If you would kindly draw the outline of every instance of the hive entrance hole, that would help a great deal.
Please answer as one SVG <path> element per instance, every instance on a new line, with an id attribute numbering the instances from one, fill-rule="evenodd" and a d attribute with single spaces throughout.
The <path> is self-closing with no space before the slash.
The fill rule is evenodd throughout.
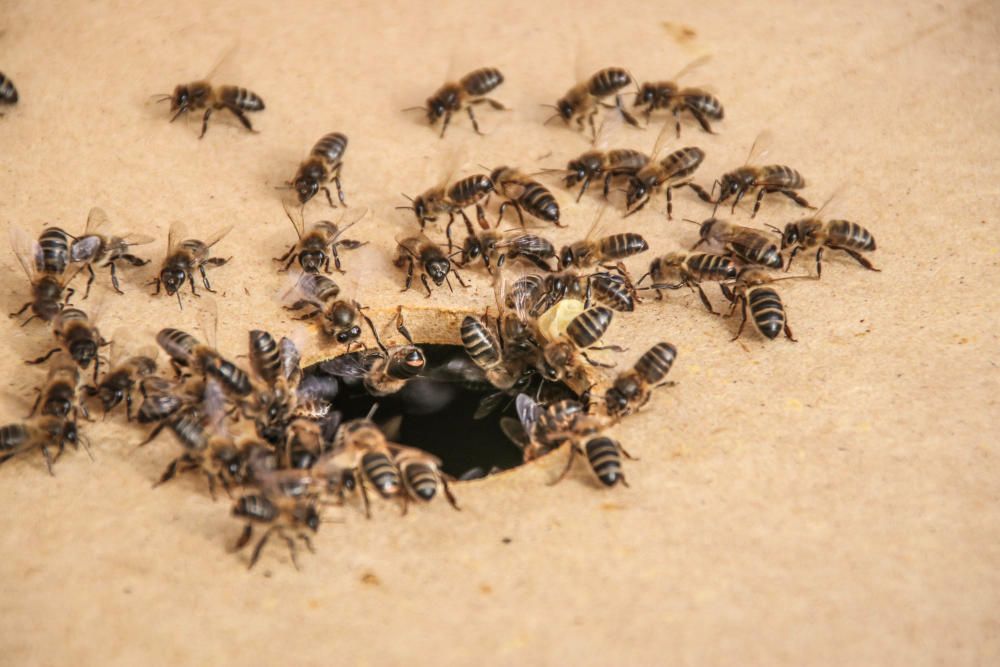
<path id="1" fill-rule="evenodd" d="M 483 398 L 496 391 L 487 385 L 459 381 L 447 371 L 457 363 L 469 362 L 464 348 L 456 345 L 420 344 L 427 361 L 425 375 L 408 382 L 402 391 L 389 396 L 371 396 L 360 382 L 340 378 L 339 391 L 332 401 L 334 410 L 341 412 L 343 421 L 367 416 L 373 405 L 379 404 L 373 419 L 387 430 L 387 436 L 395 442 L 427 451 L 441 459 L 444 472 L 456 478 L 477 478 L 494 471 L 512 468 L 522 464 L 522 451 L 505 434 L 500 425 L 503 417 L 517 418 L 513 395 L 504 397 L 498 408 L 484 418 L 474 419 L 475 414 Z M 577 397 L 566 385 L 545 383 L 542 397 L 545 401 Z M 539 380 L 535 376 L 523 391 L 534 397 L 537 393 Z M 306 375 L 326 376 L 318 363 L 306 368 Z"/>

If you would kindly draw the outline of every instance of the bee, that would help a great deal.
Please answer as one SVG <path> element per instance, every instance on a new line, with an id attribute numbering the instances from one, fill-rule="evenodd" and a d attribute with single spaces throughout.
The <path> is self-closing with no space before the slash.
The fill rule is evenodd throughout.
<path id="1" fill-rule="evenodd" d="M 333 461 L 340 468 L 353 471 L 353 476 L 362 495 L 366 516 L 370 519 L 370 504 L 366 488 L 366 483 L 371 485 L 383 498 L 401 498 L 405 492 L 400 473 L 393 460 L 393 453 L 389 442 L 379 427 L 371 419 L 374 408 L 366 418 L 352 420 L 342 424 L 336 435 L 333 450 Z"/>
<path id="2" fill-rule="evenodd" d="M 560 209 L 554 196 L 546 187 L 515 168 L 502 166 L 491 171 L 490 179 L 499 193 L 507 199 L 500 206 L 497 226 L 502 221 L 505 210 L 509 205 L 517 213 L 520 223 L 524 226 L 523 211 L 534 217 L 561 227 L 567 226 L 560 223 Z"/>
<path id="3" fill-rule="evenodd" d="M 423 232 L 427 222 L 437 221 L 437 215 L 448 214 L 449 220 L 445 230 L 450 250 L 453 246 L 451 238 L 451 229 L 456 213 L 462 217 L 467 226 L 471 227 L 471 221 L 463 209 L 475 206 L 480 226 L 484 229 L 488 227 L 481 203 L 495 190 L 495 185 L 488 175 L 475 174 L 451 183 L 447 180 L 442 184 L 429 189 L 414 199 L 404 193 L 403 196 L 411 202 L 410 206 L 395 207 L 400 210 L 413 210 Z"/>
<path id="4" fill-rule="evenodd" d="M 104 210 L 95 206 L 89 212 L 84 234 L 73 241 L 70 250 L 70 261 L 85 264 L 89 274 L 84 299 L 89 295 L 90 288 L 95 279 L 94 267 L 109 268 L 112 284 L 116 292 L 122 294 L 116 274 L 117 269 L 116 262 L 123 261 L 136 267 L 148 264 L 150 260 L 139 258 L 130 252 L 131 246 L 151 243 L 154 239 L 150 236 L 139 234 L 128 233 L 121 236 L 107 235 L 102 230 L 108 222 L 108 217 Z"/>
<path id="5" fill-rule="evenodd" d="M 647 404 L 651 397 L 653 389 L 673 383 L 663 382 L 677 356 L 677 349 L 669 343 L 662 342 L 655 345 L 642 355 L 631 369 L 620 374 L 605 394 L 605 403 L 609 416 L 615 419 L 620 419 L 640 409 Z"/>
<path id="6" fill-rule="evenodd" d="M 425 107 L 410 107 L 403 111 L 417 110 L 426 111 L 429 124 L 433 127 L 443 116 L 443 122 L 440 136 L 443 137 L 453 115 L 465 108 L 476 133 L 482 135 L 472 108 L 475 105 L 486 103 L 496 110 L 507 110 L 503 104 L 485 96 L 504 82 L 504 78 L 499 69 L 489 67 L 477 69 L 462 77 L 459 81 L 446 83 L 427 99 Z"/>
<path id="7" fill-rule="evenodd" d="M 1 72 L 0 73 L 0 104 L 5 105 L 13 105 L 17 103 L 19 99 L 18 92 L 12 80 Z"/>
<path id="8" fill-rule="evenodd" d="M 362 307 L 357 302 L 339 299 L 340 287 L 332 280 L 320 274 L 304 273 L 299 276 L 294 287 L 285 296 L 286 300 L 293 292 L 298 299 L 284 309 L 292 311 L 301 311 L 307 308 L 312 309 L 295 319 L 302 320 L 313 319 L 317 320 L 324 335 L 333 337 L 340 344 L 350 344 L 361 335 L 361 328 L 358 322 Z"/>
<path id="9" fill-rule="evenodd" d="M 98 378 L 100 360 L 98 353 L 100 347 L 109 345 L 109 341 L 104 340 L 99 331 L 84 311 L 70 307 L 60 311 L 53 320 L 53 333 L 57 346 L 44 355 L 36 359 L 24 362 L 28 364 L 41 364 L 58 351 L 65 351 L 73 358 L 80 368 L 87 369 L 92 361 L 94 362 L 94 381 Z"/>
<path id="10" fill-rule="evenodd" d="M 690 179 L 706 157 L 704 151 L 696 147 L 686 147 L 672 152 L 657 161 L 666 136 L 665 128 L 660 133 L 652 154 L 654 157 L 644 166 L 636 171 L 628 177 L 628 187 L 626 191 L 626 217 L 640 211 L 657 191 L 665 189 L 668 219 L 672 219 L 672 191 L 677 188 L 690 187 L 702 200 L 712 203 L 711 195 Z"/>
<path id="11" fill-rule="evenodd" d="M 81 442 L 87 448 L 87 441 L 78 431 L 74 421 L 53 415 L 44 415 L 23 423 L 8 424 L 0 427 L 0 465 L 14 457 L 35 449 L 40 449 L 44 457 L 49 474 L 54 476 L 53 465 L 65 450 L 66 442 L 77 448 Z M 54 458 L 50 452 L 49 447 L 58 447 Z"/>
<path id="12" fill-rule="evenodd" d="M 195 239 L 185 239 L 186 234 L 182 222 L 173 222 L 169 228 L 167 254 L 158 276 L 154 281 L 156 288 L 153 295 L 159 294 L 162 285 L 168 296 L 176 294 L 179 306 L 183 308 L 179 291 L 186 279 L 189 283 L 193 295 L 198 296 L 195 288 L 194 273 L 196 269 L 200 274 L 206 291 L 214 293 L 208 280 L 205 268 L 222 266 L 233 258 L 210 257 L 210 249 L 231 231 L 232 226 L 225 227 L 203 241 Z"/>
<path id="13" fill-rule="evenodd" d="M 508 389 L 514 386 L 518 380 L 520 375 L 513 372 L 511 368 L 505 363 L 503 349 L 498 338 L 482 320 L 473 316 L 465 316 L 460 328 L 460 335 L 463 346 L 470 359 L 484 372 L 487 380 L 495 387 L 499 389 Z"/>
<path id="14" fill-rule="evenodd" d="M 695 87 L 681 87 L 676 82 L 685 74 L 707 61 L 709 57 L 702 57 L 688 64 L 670 80 L 643 83 L 640 87 L 634 103 L 635 108 L 645 107 L 643 113 L 648 124 L 654 111 L 662 109 L 668 111 L 673 115 L 675 121 L 676 137 L 680 137 L 681 126 L 680 115 L 685 112 L 690 113 L 705 132 L 713 134 L 709 120 L 721 121 L 724 117 L 724 109 L 717 97 L 706 89 Z"/>
<path id="15" fill-rule="evenodd" d="M 570 267 L 585 268 L 611 261 L 619 260 L 639 254 L 648 250 L 648 243 L 641 235 L 631 232 L 618 233 L 602 237 L 596 237 L 596 232 L 606 207 L 602 207 L 590 230 L 584 240 L 564 246 L 559 252 L 560 268 L 565 269 Z"/>
<path id="16" fill-rule="evenodd" d="M 233 516 L 248 521 L 235 545 L 234 550 L 239 551 L 249 543 L 253 536 L 253 528 L 255 524 L 266 525 L 267 528 L 253 549 L 248 568 L 252 569 L 257 562 L 265 546 L 272 534 L 278 534 L 288 546 L 293 564 L 298 571 L 296 539 L 301 540 L 310 551 L 314 551 L 309 535 L 305 531 L 317 532 L 321 521 L 315 501 L 309 498 L 287 497 L 281 496 L 273 497 L 260 493 L 252 493 L 240 497 L 236 502 L 232 511 Z"/>
<path id="17" fill-rule="evenodd" d="M 575 201 L 579 202 L 592 180 L 604 178 L 603 196 L 607 198 L 613 181 L 617 178 L 632 176 L 649 163 L 650 157 L 642 152 L 631 149 L 614 149 L 606 151 L 600 150 L 589 151 L 568 162 L 563 181 L 568 189 L 578 184 L 582 184 Z"/>
<path id="18" fill-rule="evenodd" d="M 439 246 L 422 233 L 408 234 L 404 233 L 397 236 L 396 240 L 398 248 L 396 257 L 394 261 L 395 266 L 401 268 L 405 265 L 407 273 L 404 287 L 401 291 L 405 292 L 411 288 L 415 270 L 418 264 L 421 270 L 420 278 L 429 299 L 431 292 L 428 276 L 437 287 L 447 282 L 449 289 L 453 291 L 449 277 L 449 273 L 453 273 L 462 287 L 468 287 L 452 264 L 448 257 Z"/>
<path id="19" fill-rule="evenodd" d="M 285 208 L 286 214 L 295 229 L 298 239 L 283 256 L 273 260 L 285 264 L 280 271 L 288 271 L 292 263 L 297 260 L 303 271 L 307 273 L 318 273 L 321 269 L 330 274 L 330 257 L 327 253 L 332 254 L 336 271 L 343 273 L 338 249 L 353 250 L 366 244 L 355 240 L 341 239 L 341 235 L 367 215 L 367 208 L 359 216 L 345 225 L 323 220 L 312 223 L 307 230 L 300 219 L 298 223 Z M 343 215 L 339 222 L 343 223 Z"/>
<path id="20" fill-rule="evenodd" d="M 719 195 L 715 202 L 716 207 L 735 194 L 731 210 L 732 214 L 743 197 L 755 188 L 759 188 L 752 212 L 751 218 L 756 216 L 764 196 L 769 193 L 781 193 L 803 208 L 814 208 L 795 191 L 806 187 L 806 181 L 799 172 L 789 167 L 781 165 L 757 166 L 750 164 L 759 149 L 763 156 L 762 144 L 769 141 L 769 134 L 763 132 L 752 145 L 746 161 L 742 167 L 726 173 L 716 183 L 719 187 Z"/>
<path id="21" fill-rule="evenodd" d="M 653 284 L 648 289 L 656 290 L 658 298 L 662 299 L 662 289 L 676 290 L 686 286 L 697 291 L 702 302 L 709 312 L 717 314 L 703 290 L 700 283 L 706 281 L 718 282 L 735 279 L 738 271 L 736 264 L 727 256 L 702 253 L 672 252 L 651 261 L 649 272 L 640 279 L 640 284 L 647 276 L 652 278 Z M 668 282 L 676 278 L 676 283 Z"/>
<path id="22" fill-rule="evenodd" d="M 152 375 L 142 379 L 139 383 L 140 393 L 144 396 L 137 412 L 137 420 L 141 424 L 160 422 L 168 418 L 182 408 L 186 404 L 185 397 L 175 392 L 176 384 L 159 376 Z"/>
<path id="23" fill-rule="evenodd" d="M 780 269 L 783 265 L 783 260 L 779 246 L 768 234 L 756 229 L 735 224 L 716 218 L 710 218 L 699 224 L 699 241 L 694 244 L 693 250 L 706 243 L 721 244 L 727 253 L 746 263 L 762 265 L 769 268 Z M 700 223 L 685 219 L 688 223 L 696 224 Z"/>
<path id="24" fill-rule="evenodd" d="M 817 277 L 821 277 L 821 259 L 825 249 L 840 250 L 846 253 L 866 269 L 879 272 L 861 252 L 876 251 L 876 243 L 872 234 L 859 224 L 845 220 L 832 219 L 824 221 L 817 217 L 811 217 L 787 224 L 782 234 L 781 245 L 782 250 L 792 248 L 786 267 L 787 272 L 796 254 L 801 250 L 816 248 L 815 258 Z"/>
<path id="25" fill-rule="evenodd" d="M 332 181 L 336 187 L 340 203 L 346 207 L 346 203 L 340 179 L 343 158 L 348 144 L 348 138 L 340 132 L 334 132 L 325 135 L 314 145 L 308 158 L 301 163 L 293 179 L 285 184 L 295 189 L 299 203 L 303 206 L 321 190 L 324 192 L 330 206 L 335 207 L 329 188 L 325 184 Z"/>
<path id="26" fill-rule="evenodd" d="M 276 445 L 284 442 L 286 427 L 297 402 L 296 389 L 301 378 L 300 353 L 294 342 L 285 336 L 278 343 L 271 334 L 262 330 L 252 330 L 249 334 L 249 359 L 255 376 L 262 385 L 253 393 L 253 401 L 256 414 L 255 425 L 257 433 L 268 442 Z"/>
<path id="27" fill-rule="evenodd" d="M 756 328 L 766 339 L 774 340 L 783 330 L 786 337 L 793 342 L 797 342 L 788 325 L 784 307 L 777 291 L 768 285 L 778 279 L 771 278 L 763 269 L 748 266 L 742 269 L 731 288 L 722 284 L 723 293 L 732 304 L 729 315 L 733 314 L 738 303 L 742 309 L 742 321 L 733 341 L 737 340 L 741 335 L 748 318 L 748 308 Z"/>
<path id="28" fill-rule="evenodd" d="M 587 462 L 589 468 L 597 480 L 606 487 L 612 487 L 620 483 L 627 487 L 629 486 L 622 470 L 621 456 L 635 460 L 622 446 L 619 442 L 609 437 L 595 434 L 589 427 L 569 444 L 569 455 L 566 466 L 561 474 L 550 485 L 556 484 L 567 476 L 576 457 L 581 455 Z"/>
<path id="29" fill-rule="evenodd" d="M 155 347 L 144 347 L 134 355 L 116 359 L 124 347 L 118 343 L 113 343 L 113 355 L 109 370 L 96 386 L 88 387 L 86 392 L 91 396 L 97 396 L 102 405 L 105 415 L 123 401 L 125 402 L 127 420 L 131 422 L 133 411 L 133 392 L 137 386 L 142 387 L 145 380 L 152 377 L 157 369 L 156 359 L 157 351 Z M 122 339 L 124 332 L 116 332 L 113 341 Z"/>
<path id="30" fill-rule="evenodd" d="M 368 393 L 374 396 L 384 396 L 398 393 L 409 381 L 422 373 L 426 366 L 426 358 L 421 348 L 415 345 L 403 319 L 401 306 L 395 316 L 396 329 L 407 341 L 407 345 L 388 347 L 383 343 L 372 321 L 363 313 L 361 315 L 368 325 L 372 332 L 379 350 L 361 354 L 345 354 L 323 363 L 320 368 L 326 373 L 337 376 L 361 379 Z"/>
<path id="31" fill-rule="evenodd" d="M 592 360 L 586 353 L 587 349 L 602 350 L 607 349 L 622 350 L 616 346 L 595 347 L 606 332 L 613 318 L 613 310 L 603 306 L 595 306 L 582 311 L 571 319 L 559 335 L 549 338 L 542 348 L 542 352 L 537 364 L 537 369 L 544 379 L 555 382 L 562 380 L 571 374 L 575 375 L 578 371 L 581 358 L 592 366 L 608 368 L 612 366 Z M 563 301 L 552 308 L 557 308 L 569 302 Z"/>
<path id="32" fill-rule="evenodd" d="M 554 104 L 557 113 L 545 121 L 545 125 L 555 118 L 561 118 L 567 126 L 575 122 L 578 130 L 583 131 L 585 118 L 590 127 L 592 139 L 596 141 L 597 133 L 594 122 L 594 118 L 601 107 L 618 110 L 624 120 L 637 128 L 639 125 L 635 118 L 624 108 L 619 91 L 633 83 L 633 79 L 625 69 L 613 67 L 600 70 L 587 79 L 574 86 Z M 611 105 L 602 100 L 613 95 L 615 96 L 615 104 Z"/>
<path id="33" fill-rule="evenodd" d="M 555 248 L 547 239 L 533 234 L 502 231 L 496 228 L 484 230 L 477 233 L 471 225 L 467 227 L 468 234 L 461 250 L 461 263 L 462 267 L 477 259 L 481 259 L 491 274 L 493 265 L 500 269 L 509 260 L 523 259 L 546 271 L 552 271 L 547 261 L 555 255 Z"/>
<path id="34" fill-rule="evenodd" d="M 440 487 L 449 503 L 456 511 L 461 511 L 448 485 L 448 477 L 440 470 L 441 462 L 437 457 L 418 449 L 394 444 L 389 446 L 393 462 L 398 471 L 403 484 L 404 514 L 409 499 L 419 502 L 431 502 Z"/>
<path id="35" fill-rule="evenodd" d="M 204 109 L 201 132 L 198 139 L 202 139 L 207 131 L 208 121 L 214 111 L 227 110 L 234 115 L 249 132 L 256 132 L 246 114 L 252 112 L 258 112 L 265 109 L 265 103 L 261 97 L 248 89 L 231 85 L 214 86 L 206 79 L 176 86 L 172 94 L 164 94 L 155 96 L 159 102 L 170 101 L 171 124 L 182 114 Z"/>
<path id="36" fill-rule="evenodd" d="M 573 268 L 545 276 L 542 290 L 532 310 L 542 312 L 563 299 L 571 299 L 582 301 L 587 308 L 594 300 L 619 312 L 633 312 L 635 307 L 635 286 L 623 275 L 624 269 L 620 268 L 618 273 L 600 271 L 589 274 L 581 274 Z"/>
<path id="37" fill-rule="evenodd" d="M 78 391 L 80 383 L 80 369 L 73 357 L 67 352 L 60 350 L 51 358 L 45 383 L 38 391 L 38 395 L 30 413 L 28 417 L 33 417 L 41 406 L 41 415 L 48 415 L 66 419 L 73 413 L 74 422 L 78 413 L 83 412 L 85 419 L 88 415 L 86 407 L 78 401 Z"/>
<path id="38" fill-rule="evenodd" d="M 36 317 L 47 322 L 53 320 L 75 292 L 67 286 L 80 267 L 70 265 L 69 251 L 70 245 L 70 236 L 60 228 L 52 227 L 44 230 L 37 241 L 17 226 L 11 225 L 9 229 L 11 242 L 15 255 L 31 283 L 32 299 L 25 303 L 17 312 L 11 313 L 10 317 L 18 317 L 30 307 L 33 314 L 22 323 L 22 327 Z"/>

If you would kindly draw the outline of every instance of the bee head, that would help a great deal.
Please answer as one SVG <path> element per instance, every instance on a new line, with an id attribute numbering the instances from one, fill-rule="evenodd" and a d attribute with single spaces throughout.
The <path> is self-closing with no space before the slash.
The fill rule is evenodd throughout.
<path id="1" fill-rule="evenodd" d="M 188 109 L 191 104 L 191 91 L 188 85 L 184 84 L 176 86 L 172 96 L 171 97 L 171 111 L 183 111 Z"/>
<path id="2" fill-rule="evenodd" d="M 750 185 L 746 183 L 747 179 L 742 173 L 737 171 L 724 174 L 720 182 L 720 193 L 717 201 L 721 202 L 731 196 L 735 195 L 742 189 L 747 189 Z"/>
<path id="3" fill-rule="evenodd" d="M 475 236 L 468 236 L 463 244 L 462 255 L 463 264 L 475 259 L 479 257 L 482 253 L 483 249 L 481 241 Z"/>
<path id="4" fill-rule="evenodd" d="M 565 97 L 557 101 L 556 108 L 559 115 L 564 121 L 568 123 L 572 117 L 574 112 L 574 106 L 570 100 Z"/>
<path id="5" fill-rule="evenodd" d="M 317 532 L 320 524 L 320 518 L 318 512 L 314 506 L 310 505 L 309 506 L 305 513 L 304 523 L 308 528 L 314 532 Z"/>
<path id="6" fill-rule="evenodd" d="M 325 252 L 321 250 L 309 250 L 300 252 L 299 257 L 299 261 L 302 268 L 306 273 L 317 273 L 327 260 L 327 256 Z"/>
<path id="7" fill-rule="evenodd" d="M 78 433 L 76 425 L 72 420 L 66 420 L 62 425 L 61 434 L 62 438 L 67 442 L 75 445 L 78 441 Z"/>
<path id="8" fill-rule="evenodd" d="M 79 340 L 70 344 L 69 349 L 70 354 L 80 367 L 87 368 L 97 355 L 97 345 L 95 341 L 91 340 Z"/>
<path id="9" fill-rule="evenodd" d="M 799 228 L 797 223 L 791 222 L 786 225 L 782 235 L 781 248 L 784 249 L 795 245 L 799 242 L 800 236 Z"/>
<path id="10" fill-rule="evenodd" d="M 361 332 L 360 326 L 354 325 L 349 328 L 339 331 L 335 336 L 338 343 L 346 344 L 360 336 Z"/>
<path id="11" fill-rule="evenodd" d="M 121 388 L 106 386 L 100 386 L 97 392 L 98 397 L 105 412 L 108 412 L 118 405 L 124 399 L 125 391 Z"/>
<path id="12" fill-rule="evenodd" d="M 319 189 L 319 180 L 306 174 L 298 176 L 293 183 L 299 203 L 304 204 L 316 195 Z"/>
<path id="13" fill-rule="evenodd" d="M 173 295 L 183 284 L 187 277 L 186 273 L 183 269 L 167 267 L 161 270 L 160 279 L 168 295 Z"/>
<path id="14" fill-rule="evenodd" d="M 639 91 L 636 95 L 634 106 L 644 106 L 652 103 L 656 95 L 656 87 L 651 83 L 645 83 L 640 87 Z"/>
<path id="15" fill-rule="evenodd" d="M 625 412 L 628 406 L 628 399 L 615 387 L 613 387 L 606 392 L 605 399 L 605 404 L 610 415 L 619 415 Z"/>
<path id="16" fill-rule="evenodd" d="M 446 105 L 445 100 L 438 96 L 427 99 L 426 107 L 428 120 L 430 124 L 433 124 L 446 113 Z"/>
<path id="17" fill-rule="evenodd" d="M 630 179 L 628 188 L 626 194 L 626 200 L 627 208 L 631 208 L 635 203 L 643 199 L 647 196 L 648 188 L 647 184 L 639 178 L 634 177 Z"/>
<path id="18" fill-rule="evenodd" d="M 559 255 L 561 268 L 564 268 L 575 265 L 577 257 L 572 245 L 567 245 L 562 248 Z"/>

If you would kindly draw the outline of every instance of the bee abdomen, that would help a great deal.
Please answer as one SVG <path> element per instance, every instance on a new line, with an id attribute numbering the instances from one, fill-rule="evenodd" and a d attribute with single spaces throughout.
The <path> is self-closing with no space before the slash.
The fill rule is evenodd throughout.
<path id="1" fill-rule="evenodd" d="M 598 300 L 602 303 L 619 312 L 634 312 L 635 305 L 633 296 L 623 281 L 608 273 L 598 273 L 591 278 L 591 289 Z"/>
<path id="2" fill-rule="evenodd" d="M 624 169 L 637 171 L 649 163 L 649 157 L 645 154 L 639 151 L 631 149 L 613 149 L 607 153 L 607 161 L 610 169 Z"/>
<path id="3" fill-rule="evenodd" d="M 721 120 L 724 116 L 724 110 L 722 104 L 715 96 L 701 92 L 703 93 L 687 96 L 685 105 L 698 111 L 708 118 L 715 120 Z"/>
<path id="4" fill-rule="evenodd" d="M 687 261 L 687 269 L 697 280 L 717 281 L 735 279 L 738 271 L 732 259 L 723 255 L 718 255 L 706 253 L 691 255 Z"/>
<path id="5" fill-rule="evenodd" d="M 623 480 L 621 465 L 620 448 L 616 442 L 606 437 L 601 437 L 588 441 L 584 449 L 589 463 L 596 476 L 606 486 L 613 486 Z"/>
<path id="6" fill-rule="evenodd" d="M 406 478 L 410 487 L 419 498 L 424 501 L 428 501 L 432 500 L 436 493 L 438 485 L 436 476 L 430 467 L 422 463 L 414 463 L 407 466 L 405 472 Z"/>
<path id="7" fill-rule="evenodd" d="M 340 292 L 340 287 L 334 281 L 327 277 L 320 274 L 310 273 L 304 273 L 300 279 L 299 287 L 304 294 L 315 298 L 320 301 L 325 302 L 336 298 Z"/>
<path id="8" fill-rule="evenodd" d="M 280 370 L 281 362 L 278 346 L 272 335 L 264 330 L 252 330 L 249 334 L 250 358 L 252 367 L 257 374 L 269 384 L 273 384 L 277 378 Z"/>
<path id="9" fill-rule="evenodd" d="M 460 80 L 460 84 L 467 93 L 473 96 L 484 96 L 504 82 L 504 78 L 501 72 L 495 68 L 482 68 L 469 73 Z"/>
<path id="10" fill-rule="evenodd" d="M 463 321 L 460 330 L 461 339 L 467 353 L 476 365 L 485 370 L 494 367 L 501 362 L 499 343 L 488 327 L 475 317 L 467 316 Z"/>
<path id="11" fill-rule="evenodd" d="M 190 363 L 192 351 L 199 343 L 194 337 L 183 331 L 171 328 L 165 328 L 158 333 L 156 338 L 157 342 L 169 356 L 179 363 L 186 365 Z"/>
<path id="12" fill-rule="evenodd" d="M 683 178 L 692 174 L 698 168 L 705 158 L 705 154 L 703 150 L 697 147 L 685 147 L 668 155 L 661 161 L 661 165 L 669 172 L 672 178 Z"/>
<path id="13" fill-rule="evenodd" d="M 13 450 L 28 440 L 28 433 L 26 428 L 21 424 L 10 424 L 0 427 L 0 452 L 7 450 Z"/>
<path id="14" fill-rule="evenodd" d="M 876 247 L 875 239 L 869 231 L 856 223 L 844 220 L 832 220 L 828 223 L 829 227 L 828 238 L 835 245 L 841 246 L 864 251 L 874 251 Z"/>
<path id="15" fill-rule="evenodd" d="M 388 360 L 385 371 L 388 376 L 397 380 L 408 380 L 416 377 L 424 370 L 426 363 L 426 359 L 422 351 L 417 346 L 408 346 L 398 351 Z"/>
<path id="16" fill-rule="evenodd" d="M 772 268 L 779 269 L 783 267 L 783 258 L 777 245 L 761 238 L 759 241 L 749 246 L 733 242 L 727 245 L 734 253 L 748 262 Z"/>
<path id="17" fill-rule="evenodd" d="M 265 108 L 264 101 L 258 95 L 247 89 L 241 87 L 229 86 L 223 86 L 220 92 L 220 96 L 224 104 L 232 106 L 244 111 L 259 111 Z"/>
<path id="18" fill-rule="evenodd" d="M 560 218 L 560 210 L 557 201 L 549 190 L 539 183 L 529 181 L 525 186 L 519 200 L 524 209 L 536 217 L 549 222 L 558 222 Z"/>
<path id="19" fill-rule="evenodd" d="M 238 500 L 233 510 L 233 515 L 256 521 L 267 523 L 271 522 L 277 518 L 278 514 L 278 509 L 275 504 L 266 497 L 262 495 L 245 495 Z"/>
<path id="20" fill-rule="evenodd" d="M 316 143 L 311 152 L 313 156 L 319 157 L 326 161 L 332 165 L 338 163 L 342 160 L 348 144 L 348 138 L 343 133 L 335 132 L 324 136 Z"/>
<path id="21" fill-rule="evenodd" d="M 69 238 L 64 230 L 54 227 L 43 231 L 38 240 L 41 251 L 40 261 L 36 263 L 36 269 L 42 273 L 59 274 L 65 270 L 69 257 Z"/>
<path id="22" fill-rule="evenodd" d="M 648 244 L 642 236 L 636 233 L 627 232 L 612 235 L 604 238 L 601 242 L 601 250 L 603 255 L 609 259 L 620 259 L 632 256 L 648 250 Z"/>
<path id="23" fill-rule="evenodd" d="M 783 165 L 771 165 L 762 168 L 762 177 L 758 184 L 766 186 L 768 185 L 777 186 L 790 189 L 798 189 L 806 187 L 806 181 L 797 170 L 791 168 Z"/>
<path id="24" fill-rule="evenodd" d="M 635 365 L 635 370 L 643 379 L 652 384 L 660 382 L 669 372 L 676 357 L 677 352 L 675 347 L 668 343 L 662 342 L 655 345 L 642 355 Z"/>
<path id="25" fill-rule="evenodd" d="M 382 497 L 388 497 L 395 494 L 399 488 L 399 476 L 395 467 L 386 455 L 378 452 L 369 452 L 362 457 L 361 464 L 365 477 L 373 484 Z"/>
<path id="26" fill-rule="evenodd" d="M 451 186 L 448 191 L 447 195 L 449 199 L 462 206 L 468 206 L 475 203 L 494 190 L 494 185 L 492 181 L 488 176 L 481 174 L 477 174 L 462 179 Z"/>
<path id="27" fill-rule="evenodd" d="M 621 68 L 612 67 L 601 70 L 592 76 L 589 82 L 588 90 L 590 94 L 596 97 L 605 97 L 613 94 L 622 88 L 630 84 L 632 80 L 627 71 Z"/>
<path id="28" fill-rule="evenodd" d="M 250 382 L 249 377 L 244 371 L 230 361 L 220 359 L 215 363 L 209 364 L 205 373 L 219 380 L 229 392 L 241 396 L 247 396 L 252 390 L 252 386 Z"/>
<path id="29" fill-rule="evenodd" d="M 0 73 L 0 102 L 7 104 L 13 104 L 17 103 L 19 98 L 18 93 L 12 81 L 1 72 Z"/>
<path id="30" fill-rule="evenodd" d="M 566 328 L 566 332 L 571 341 L 579 348 L 587 348 L 597 342 L 604 334 L 608 328 L 613 318 L 613 311 L 607 307 L 597 306 L 585 311 L 574 318 Z"/>
<path id="31" fill-rule="evenodd" d="M 207 435 L 202 426 L 203 415 L 197 410 L 189 409 L 170 424 L 170 428 L 175 434 L 177 438 L 185 448 L 194 451 L 199 451 L 207 447 Z"/>
<path id="32" fill-rule="evenodd" d="M 776 338 L 783 330 L 785 318 L 782 302 L 777 292 L 769 287 L 758 287 L 750 292 L 748 299 L 750 311 L 753 317 L 755 325 L 762 335 L 770 339 Z"/>

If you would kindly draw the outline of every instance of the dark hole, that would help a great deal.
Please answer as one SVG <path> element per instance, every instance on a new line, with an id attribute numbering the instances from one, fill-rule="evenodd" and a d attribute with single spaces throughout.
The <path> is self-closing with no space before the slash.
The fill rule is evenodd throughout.
<path id="1" fill-rule="evenodd" d="M 374 404 L 379 404 L 373 420 L 385 429 L 390 440 L 427 451 L 441 459 L 444 472 L 457 478 L 472 479 L 522 464 L 522 451 L 505 434 L 500 425 L 502 417 L 517 418 L 514 402 L 517 393 L 523 392 L 535 397 L 539 389 L 539 378 L 535 375 L 523 386 L 498 400 L 498 407 L 482 418 L 474 418 L 483 399 L 496 393 L 468 357 L 460 345 L 420 345 L 427 360 L 424 375 L 409 381 L 397 394 L 376 397 L 368 393 L 359 379 L 337 376 L 339 388 L 331 403 L 345 421 L 366 416 Z M 545 382 L 541 398 L 544 402 L 577 397 L 566 385 Z M 304 386 L 327 381 L 330 376 L 317 363 L 305 370 Z"/>

